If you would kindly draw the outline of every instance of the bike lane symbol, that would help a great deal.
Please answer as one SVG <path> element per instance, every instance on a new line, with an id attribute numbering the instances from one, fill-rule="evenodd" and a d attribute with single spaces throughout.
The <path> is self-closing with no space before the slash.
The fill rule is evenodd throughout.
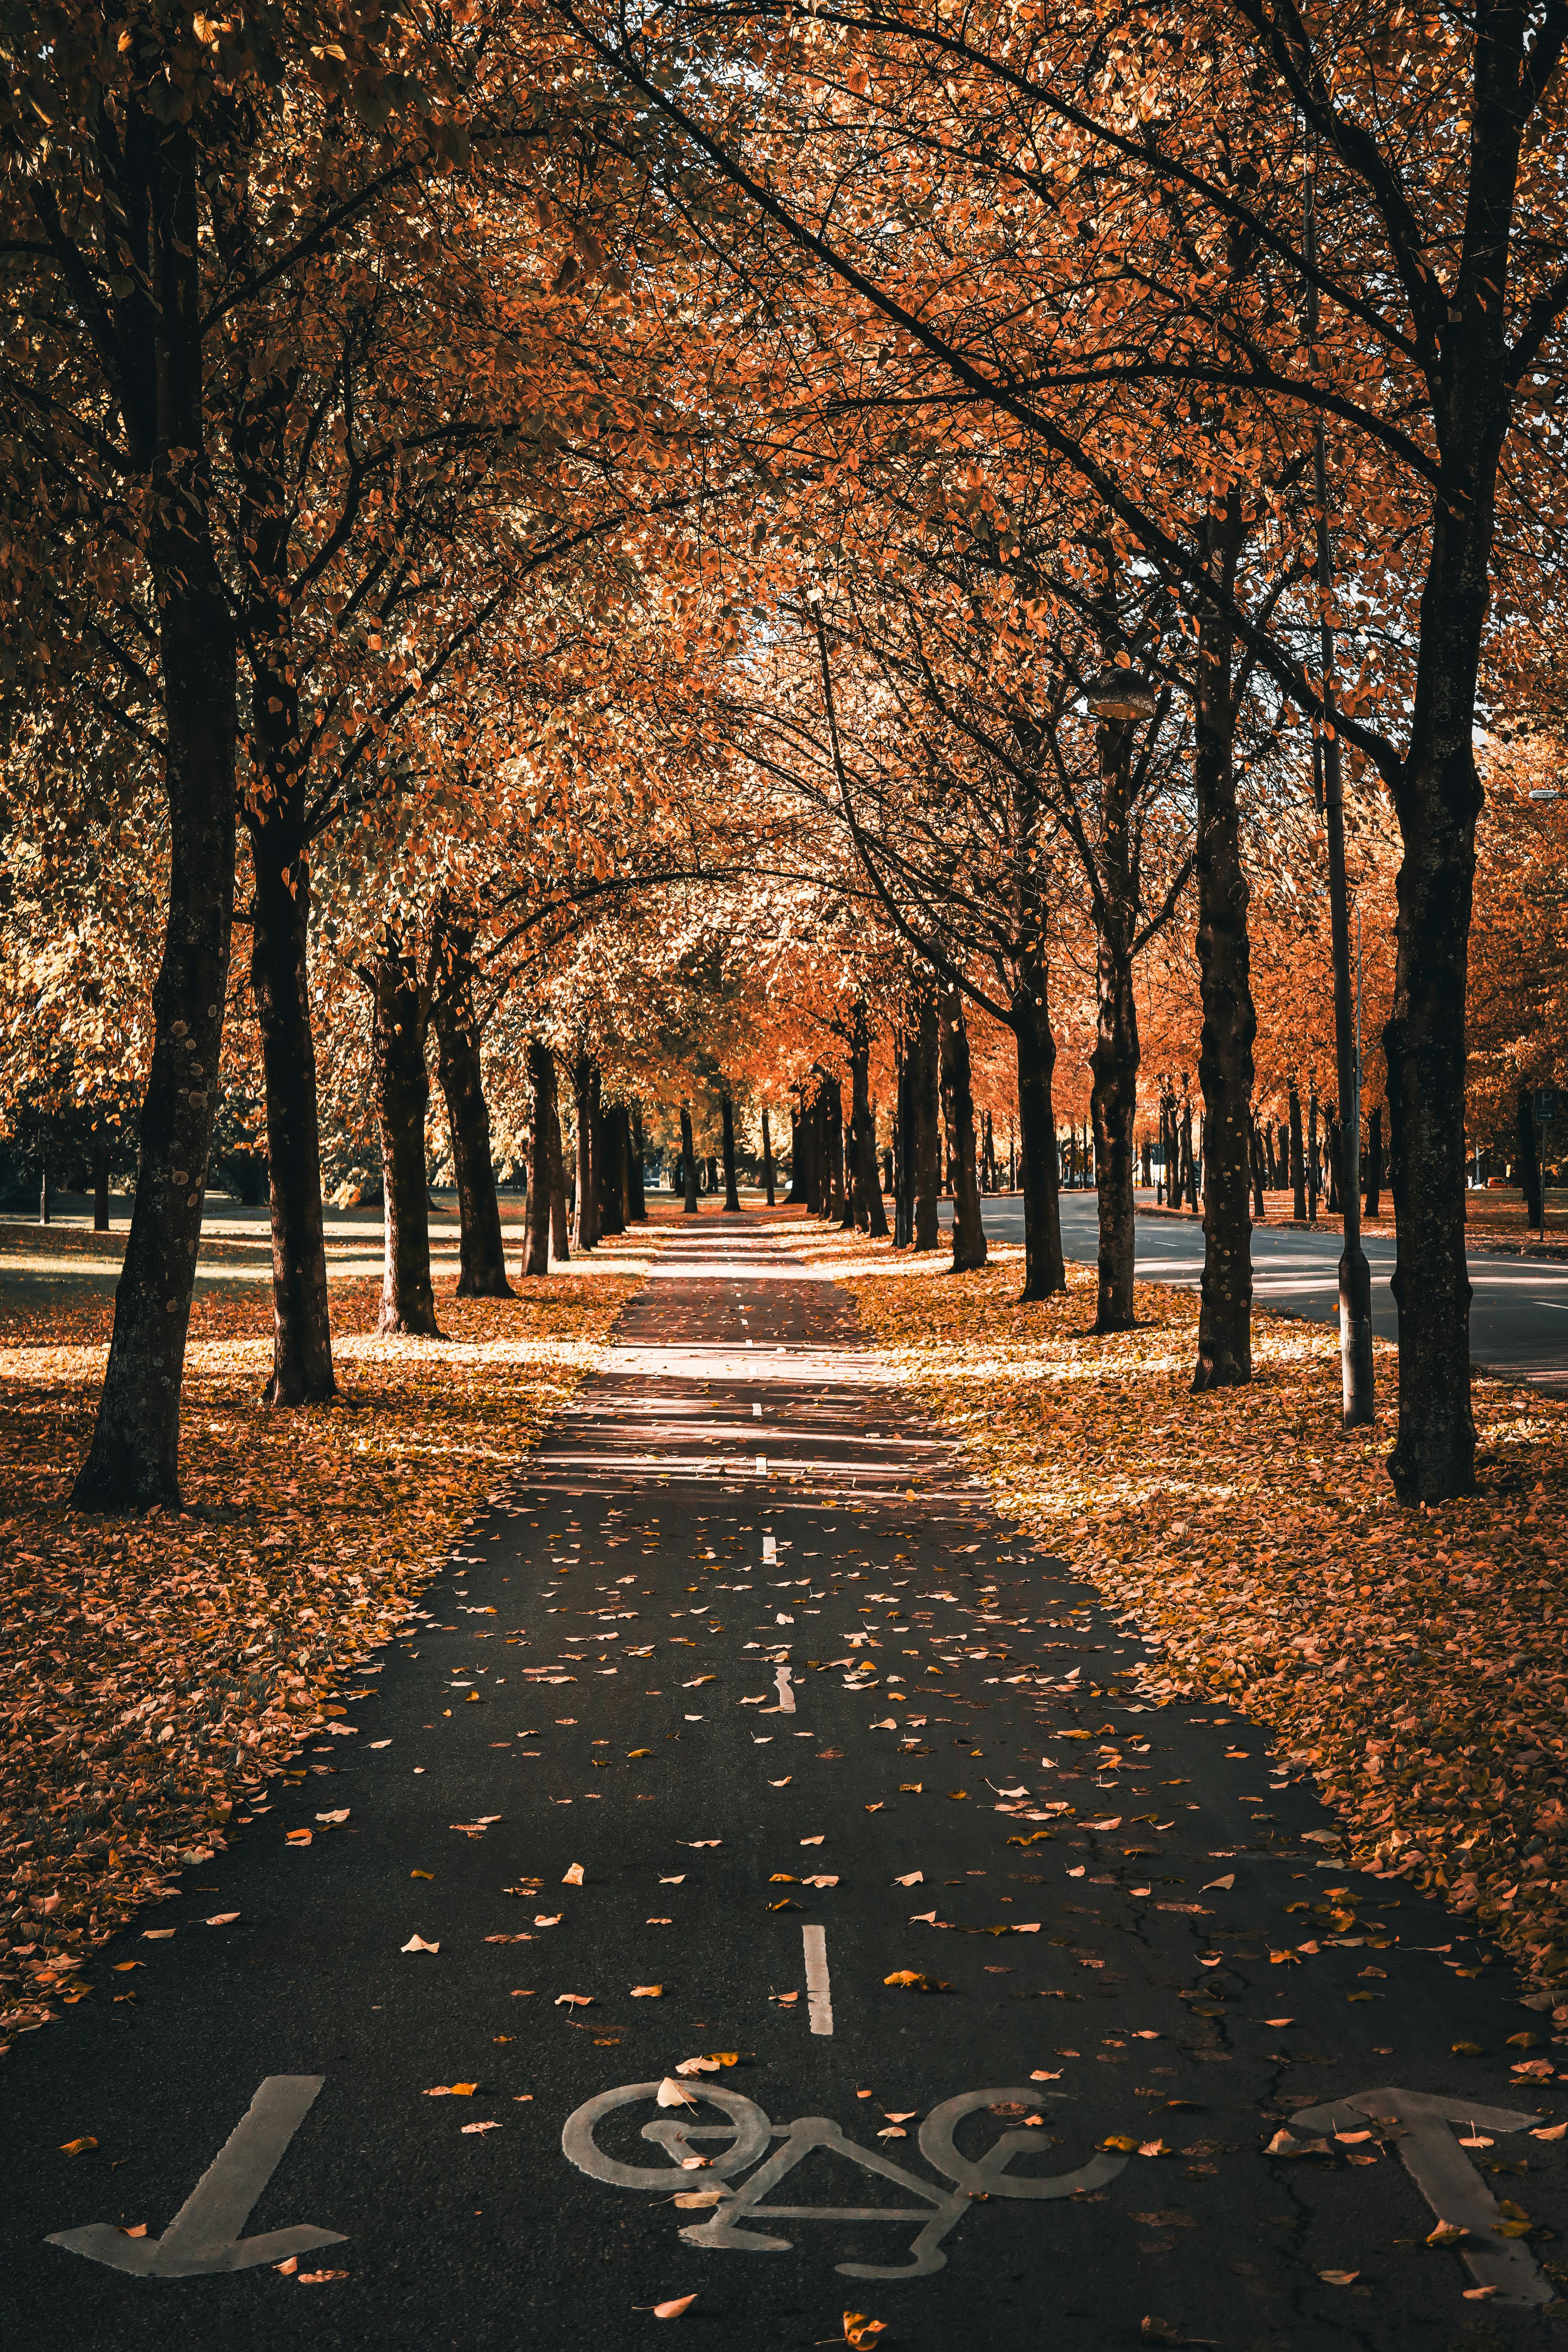
<path id="1" fill-rule="evenodd" d="M 563 2152 L 582 2172 L 613 2185 L 662 2192 L 691 2175 L 681 2171 L 683 2158 L 720 2141 L 705 2169 L 722 2178 L 748 2170 L 775 2137 L 784 2143 L 703 2223 L 680 2230 L 682 2240 L 693 2246 L 740 2252 L 788 2252 L 793 2241 L 740 2226 L 747 2221 L 917 2221 L 921 2224 L 903 2264 L 838 2263 L 837 2272 L 852 2278 L 886 2279 L 930 2275 L 946 2265 L 942 2242 L 976 2198 L 1057 2199 L 1101 2187 L 1124 2168 L 1125 2156 L 1098 2155 L 1075 2170 L 1047 2177 L 1017 2176 L 1007 2169 L 1015 2155 L 1040 2145 L 1029 2130 L 1006 2130 L 978 2161 L 962 2156 L 952 2136 L 963 2117 L 996 2104 L 1037 2102 L 1036 2090 L 982 2089 L 957 2095 L 936 2107 L 920 2127 L 921 2157 L 952 2185 L 942 2189 L 919 2178 L 883 2155 L 849 2140 L 831 2118 L 806 2117 L 775 2126 L 756 2102 L 716 2085 L 692 2085 L 693 2096 L 718 2109 L 726 2120 L 708 2126 L 680 2117 L 662 2117 L 645 2126 L 641 2137 L 667 2150 L 668 2164 L 652 2167 L 626 2165 L 605 2154 L 595 2138 L 595 2126 L 615 2109 L 656 2099 L 659 2085 L 654 2082 L 606 2090 L 575 2110 L 563 2129 Z M 921 2200 L 906 2207 L 770 2205 L 763 2201 L 816 2148 L 839 2156 Z"/>

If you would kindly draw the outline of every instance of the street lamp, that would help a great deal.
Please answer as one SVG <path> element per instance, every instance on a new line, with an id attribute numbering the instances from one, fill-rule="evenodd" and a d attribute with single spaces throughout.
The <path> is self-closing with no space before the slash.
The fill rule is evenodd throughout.
<path id="1" fill-rule="evenodd" d="M 1085 699 L 1090 711 L 1098 718 L 1131 723 L 1153 718 L 1158 705 L 1154 687 L 1128 668 L 1114 668 L 1106 672 L 1086 690 Z"/>

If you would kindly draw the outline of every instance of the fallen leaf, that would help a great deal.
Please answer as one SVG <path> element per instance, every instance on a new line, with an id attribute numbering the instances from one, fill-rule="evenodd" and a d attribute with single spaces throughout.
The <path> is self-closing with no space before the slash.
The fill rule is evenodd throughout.
<path id="1" fill-rule="evenodd" d="M 676 2207 L 682 2210 L 693 2210 L 710 2207 L 733 2192 L 721 2186 L 704 2189 L 677 2193 L 672 2200 Z"/>
<path id="2" fill-rule="evenodd" d="M 690 2107 L 696 2104 L 693 2095 L 683 2083 L 668 2075 L 660 2082 L 656 2096 L 656 2104 L 661 2107 Z"/>
<path id="3" fill-rule="evenodd" d="M 663 1989 L 662 1984 L 634 1986 L 631 1990 L 631 1998 L 662 1998 Z"/>
<path id="4" fill-rule="evenodd" d="M 72 2157 L 97 2147 L 99 2144 L 97 2138 L 92 2136 L 83 2136 L 59 2145 L 61 2152 Z"/>
<path id="5" fill-rule="evenodd" d="M 1228 1891 L 1234 1887 L 1236 1881 L 1236 1874 L 1232 1873 L 1224 1875 L 1211 1882 L 1205 1883 L 1199 1891 L 1212 1891 L 1215 1889 Z"/>
<path id="6" fill-rule="evenodd" d="M 824 1833 L 800 1839 L 800 1844 L 804 1847 L 820 1846 L 825 1841 Z"/>
<path id="7" fill-rule="evenodd" d="M 575 2006 L 593 2005 L 595 1997 L 566 1992 L 557 1996 L 554 2005 L 571 2005 Z"/>
<path id="8" fill-rule="evenodd" d="M 416 1934 L 400 1949 L 405 1953 L 426 1952 L 434 1954 L 439 1951 L 439 1942 L 427 1942 Z"/>
<path id="9" fill-rule="evenodd" d="M 923 1882 L 923 1873 L 918 1870 L 894 1879 L 891 1883 L 902 1886 L 908 1886 Z"/>
<path id="10" fill-rule="evenodd" d="M 1043 2070 L 1033 2070 L 1029 2079 L 1037 2082 L 1046 2082 L 1062 2079 L 1064 2070 L 1057 2070 L 1053 2072 Z"/>
<path id="11" fill-rule="evenodd" d="M 307 1846 L 312 1843 L 313 1833 L 308 1827 L 286 1832 L 286 1844 L 297 1846 Z"/>
<path id="12" fill-rule="evenodd" d="M 1328 2284 L 1342 2286 L 1351 2285 L 1360 2275 L 1359 2271 L 1324 2270 L 1319 2273 L 1320 2279 Z"/>
<path id="13" fill-rule="evenodd" d="M 1447 2246 L 1458 2242 L 1469 2234 L 1466 2226 L 1439 2221 L 1436 2228 L 1426 2236 L 1426 2243 L 1434 2246 Z"/>
<path id="14" fill-rule="evenodd" d="M 673 2319 L 686 2312 L 698 2299 L 696 2293 L 680 2297 L 670 2299 L 652 2306 L 652 2315 L 662 2320 Z"/>
<path id="15" fill-rule="evenodd" d="M 315 1817 L 316 1822 L 336 1826 L 340 1825 L 350 1818 L 351 1809 L 346 1807 L 340 1810 L 321 1812 L 318 1812 Z"/>
<path id="16" fill-rule="evenodd" d="M 416 1869 L 411 1871 L 410 1875 L 411 1879 L 429 1881 L 434 1879 L 434 1873 L 425 1870 Z"/>
<path id="17" fill-rule="evenodd" d="M 427 2089 L 423 2095 L 428 2096 L 471 2096 L 477 2092 L 478 2084 L 471 2083 L 459 2083 L 449 2085 L 437 2085 Z"/>
<path id="18" fill-rule="evenodd" d="M 1543 2142 L 1562 2141 L 1568 2133 L 1568 2121 L 1552 2126 L 1535 2127 L 1529 2133 L 1531 2137 Z"/>
<path id="19" fill-rule="evenodd" d="M 888 2323 L 857 2313 L 845 2312 L 843 2315 L 845 2342 L 858 2352 L 864 2352 L 864 2347 L 874 2345 L 876 2337 L 885 2331 Z"/>
<path id="20" fill-rule="evenodd" d="M 170 1940 L 177 1931 L 173 1928 L 142 1930 L 142 1940 Z"/>
<path id="21" fill-rule="evenodd" d="M 783 1780 L 770 1780 L 769 1785 L 774 1788 L 781 1788 L 789 1784 L 794 1776 L 785 1776 Z"/>
<path id="22" fill-rule="evenodd" d="M 579 1864 L 574 1863 L 564 1874 L 562 1883 L 566 1885 L 582 1885 L 584 1882 L 584 1867 Z"/>
<path id="23" fill-rule="evenodd" d="M 239 1918 L 241 1914 L 237 1911 L 226 1914 L 215 1915 L 206 1918 L 204 1924 L 212 1927 L 232 1924 Z"/>
<path id="24" fill-rule="evenodd" d="M 501 2127 L 499 2122 L 494 2120 L 479 2120 L 466 2125 L 460 2127 L 463 2136 L 481 2135 L 489 2131 Z"/>

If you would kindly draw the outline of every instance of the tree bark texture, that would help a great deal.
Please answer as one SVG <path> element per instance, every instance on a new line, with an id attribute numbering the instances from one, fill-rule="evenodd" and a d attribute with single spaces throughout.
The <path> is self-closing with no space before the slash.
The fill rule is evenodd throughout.
<path id="1" fill-rule="evenodd" d="M 1097 1032 L 1090 1060 L 1098 1220 L 1096 1333 L 1102 1335 L 1133 1328 L 1135 1241 L 1134 1130 L 1140 1053 L 1133 981 L 1132 944 L 1135 933 L 1137 890 L 1133 871 L 1129 808 L 1133 746 L 1131 721 L 1102 719 L 1098 728 L 1101 791 L 1100 887 L 1095 909 L 1097 960 Z"/>
<path id="2" fill-rule="evenodd" d="M 546 1276 L 550 1270 L 551 1226 L 553 1193 L 552 1139 L 554 1129 L 554 1065 L 550 1050 L 538 1036 L 531 1036 L 528 1043 L 528 1064 L 532 1106 L 526 1246 L 521 1271 L 523 1276 Z"/>
<path id="3" fill-rule="evenodd" d="M 106 1232 L 110 1231 L 110 1152 L 107 1141 L 95 1138 L 92 1155 L 94 1213 L 94 1232 Z"/>
<path id="4" fill-rule="evenodd" d="M 913 1076 L 916 1034 L 906 1028 L 899 1038 L 896 1052 L 896 1103 L 894 1169 L 894 1246 L 909 1247 L 913 1237 L 915 1176 L 913 1145 Z"/>
<path id="5" fill-rule="evenodd" d="M 692 1121 L 689 1102 L 682 1102 L 680 1117 L 684 1192 L 684 1213 L 696 1214 L 698 1211 L 697 1171 Z"/>
<path id="6" fill-rule="evenodd" d="M 1020 1150 L 1019 1176 L 1023 1197 L 1025 1234 L 1025 1281 L 1021 1299 L 1037 1301 L 1067 1288 L 1059 1216 L 1059 1165 L 1052 1092 L 1056 1047 L 1049 1017 L 1048 971 L 1043 960 L 1022 959 L 1011 1009 L 1016 1056 Z"/>
<path id="7" fill-rule="evenodd" d="M 731 1098 L 727 1087 L 721 1095 L 721 1119 L 722 1158 L 725 1194 L 724 1207 L 726 1213 L 739 1213 L 741 1208 L 737 1189 L 733 1112 Z"/>
<path id="8" fill-rule="evenodd" d="M 624 1233 L 626 1226 L 626 1206 L 629 1135 L 625 1106 L 615 1104 L 600 1108 L 595 1129 L 599 1155 L 597 1192 L 601 1237 Z"/>
<path id="9" fill-rule="evenodd" d="M 412 960 L 396 934 L 386 933 L 373 966 L 373 1044 L 376 1109 L 381 1136 L 384 1185 L 384 1279 L 377 1325 L 378 1336 L 415 1335 L 438 1337 L 431 1276 L 426 1133 L 429 1085 L 425 1052 L 427 1016 Z"/>
<path id="10" fill-rule="evenodd" d="M 274 806 L 269 823 L 252 822 L 253 922 L 250 977 L 261 1045 L 270 1197 L 275 1363 L 263 1402 L 285 1408 L 331 1399 L 337 1394 L 331 1351 L 321 1179 L 317 1069 L 309 993 L 308 947 L 310 876 L 302 834 L 284 824 Z"/>
<path id="11" fill-rule="evenodd" d="M 1234 758 L 1235 698 L 1232 630 L 1217 604 L 1200 613 L 1196 667 L 1194 780 L 1196 808 L 1197 946 L 1202 1008 L 1199 1072 L 1205 1104 L 1204 1226 L 1205 1252 L 1194 1391 L 1246 1383 L 1251 1377 L 1250 1331 L 1252 1285 L 1248 1164 L 1256 1021 L 1249 974 L 1248 888 L 1241 859 Z M 1233 587 L 1241 531 L 1239 493 L 1232 490 L 1223 514 L 1210 521 L 1211 556 L 1227 593 Z"/>
<path id="12" fill-rule="evenodd" d="M 851 1025 L 850 1055 L 852 1104 L 851 1139 L 857 1221 L 872 1238 L 887 1238 L 888 1224 L 877 1165 L 876 1127 L 869 1097 L 870 1033 L 868 1013 L 864 998 L 854 1005 Z"/>
<path id="13" fill-rule="evenodd" d="M 914 1163 L 913 1248 L 918 1251 L 936 1249 L 939 1240 L 938 1207 L 940 1179 L 940 1052 L 938 1015 L 934 990 L 928 987 L 921 992 L 913 1040 L 912 1093 Z"/>
<path id="14" fill-rule="evenodd" d="M 595 1115 L 595 1085 L 598 1076 L 596 1066 L 585 1052 L 578 1054 L 573 1070 L 577 1154 L 574 1243 L 579 1250 L 587 1251 L 595 1246 L 600 1236 L 598 1152 L 601 1147 Z"/>
<path id="15" fill-rule="evenodd" d="M 771 1142 L 769 1109 L 764 1106 L 762 1111 L 763 1169 L 766 1204 L 771 1209 L 775 1206 L 775 1171 Z"/>
<path id="16" fill-rule="evenodd" d="M 798 1204 L 805 1199 L 804 1181 L 805 1150 L 805 1119 L 800 1108 L 791 1107 L 790 1180 L 785 1197 L 785 1205 Z"/>
<path id="17" fill-rule="evenodd" d="M 136 1196 L 115 1307 L 108 1364 L 90 1448 L 72 1491 L 75 1508 L 125 1512 L 179 1506 L 178 1460 L 181 1384 L 216 1094 L 234 902 L 237 655 L 233 626 L 207 541 L 205 515 L 191 531 L 170 530 L 159 571 L 161 656 L 164 688 L 166 799 L 169 816 L 169 885 L 163 951 L 153 993 L 153 1047 L 140 1120 Z M 166 481 L 160 491 L 182 520 L 189 513 L 184 493 Z M 193 422 L 187 448 L 199 446 L 199 429 Z M 197 242 L 192 194 L 189 243 Z"/>
<path id="18" fill-rule="evenodd" d="M 953 1181 L 952 1271 L 976 1271 L 986 1264 L 987 1248 L 981 1212 L 978 1180 L 976 1135 L 968 1039 L 962 998 L 955 989 L 947 992 L 940 1025 L 940 1041 L 952 1151 Z"/>
<path id="19" fill-rule="evenodd" d="M 459 934 L 452 941 L 451 968 L 434 1008 L 438 1076 L 447 1109 L 460 1227 L 458 1297 L 510 1297 L 515 1295 L 506 1276 L 502 1230 L 492 1160 L 489 1115 L 483 1087 L 480 1041 L 466 939 Z"/>
<path id="20" fill-rule="evenodd" d="M 559 1106 L 559 1086 L 554 1061 L 551 1055 L 549 1108 L 551 1252 L 557 1263 L 568 1263 L 571 1255 L 570 1229 L 565 1176 L 564 1149 Z"/>
<path id="21" fill-rule="evenodd" d="M 1365 1166 L 1365 1216 L 1369 1220 L 1378 1217 L 1381 1210 L 1381 1190 L 1384 1178 L 1383 1151 L 1383 1110 L 1381 1105 L 1373 1108 L 1369 1117 L 1368 1150 Z"/>
<path id="22" fill-rule="evenodd" d="M 1289 1137 L 1289 1167 L 1293 1198 L 1292 1213 L 1296 1221 L 1305 1223 L 1308 1216 L 1306 1181 L 1306 1161 L 1300 1092 L 1296 1081 L 1291 1079 L 1288 1094 Z"/>
<path id="23" fill-rule="evenodd" d="M 631 1157 L 628 1199 L 628 1217 L 633 1222 L 647 1222 L 645 1178 L 645 1138 L 640 1103 L 633 1103 L 630 1112 Z"/>

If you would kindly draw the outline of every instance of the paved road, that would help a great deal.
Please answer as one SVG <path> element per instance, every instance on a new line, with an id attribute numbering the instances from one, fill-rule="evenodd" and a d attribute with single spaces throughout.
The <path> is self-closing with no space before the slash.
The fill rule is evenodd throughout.
<path id="1" fill-rule="evenodd" d="M 1474 1295 L 1470 1313 L 1471 1356 L 1477 1365 L 1510 1378 L 1547 1383 L 1568 1383 L 1568 1264 L 1474 1250 L 1468 1258 Z M 1328 1229 L 1301 1233 L 1254 1227 L 1255 1293 L 1259 1305 L 1294 1315 L 1337 1319 L 1340 1236 Z M 1184 1219 L 1155 1213 L 1139 1217 L 1137 1270 L 1141 1277 L 1197 1288 L 1204 1261 L 1201 1227 Z M 1397 1312 L 1388 1283 L 1395 1261 L 1393 1239 L 1373 1235 L 1364 1245 L 1373 1274 L 1373 1326 L 1380 1338 L 1397 1339 Z M 1092 1264 L 1098 1245 L 1093 1192 L 1066 1192 L 1060 1196 L 1064 1249 L 1069 1258 Z M 1018 1195 L 984 1196 L 982 1203 L 986 1233 L 1000 1240 L 1023 1243 L 1023 1206 Z M 951 1223 L 951 1203 L 942 1203 L 943 1226 Z"/>
<path id="2" fill-rule="evenodd" d="M 95 1993 L 5 2061 L 0 2330 L 10 2352 L 76 2344 L 139 2348 L 635 2347 L 665 2341 L 651 2305 L 692 2295 L 678 2342 L 779 2352 L 843 2342 L 847 2309 L 886 2323 L 878 2344 L 925 2352 L 1110 2352 L 1152 2342 L 1201 2342 L 1240 2352 L 1417 2352 L 1474 2340 L 1461 2256 L 1423 2243 L 1437 2217 L 1468 2222 L 1481 2282 L 1526 2296 L 1547 2291 L 1528 2244 L 1491 2235 L 1493 2187 L 1568 2225 L 1568 2157 L 1504 2132 L 1568 2101 L 1510 2085 L 1507 2036 L 1527 2026 L 1510 1975 L 1433 1906 L 1339 1864 L 1326 1818 L 1242 1716 L 1137 1699 L 1138 1630 L 995 1517 L 960 1461 L 860 1346 L 847 1296 L 791 1257 L 789 1226 L 706 1216 L 672 1233 L 602 1372 L 496 1494 L 393 1648 L 354 1661 L 342 1738 L 316 1738 L 236 1824 L 233 1843 L 92 1964 Z M 1340 2153 L 1269 2158 L 1268 2137 L 1328 2104 Z M 1509 2346 L 1546 2344 L 1551 2309 L 1499 2310 Z M 1468 2155 L 1416 2094 L 1489 2126 Z M 685 2079 L 697 2108 L 656 2103 L 675 2067 L 722 2053 Z M 1528 2156 L 1529 2189 L 1483 2168 Z"/>

